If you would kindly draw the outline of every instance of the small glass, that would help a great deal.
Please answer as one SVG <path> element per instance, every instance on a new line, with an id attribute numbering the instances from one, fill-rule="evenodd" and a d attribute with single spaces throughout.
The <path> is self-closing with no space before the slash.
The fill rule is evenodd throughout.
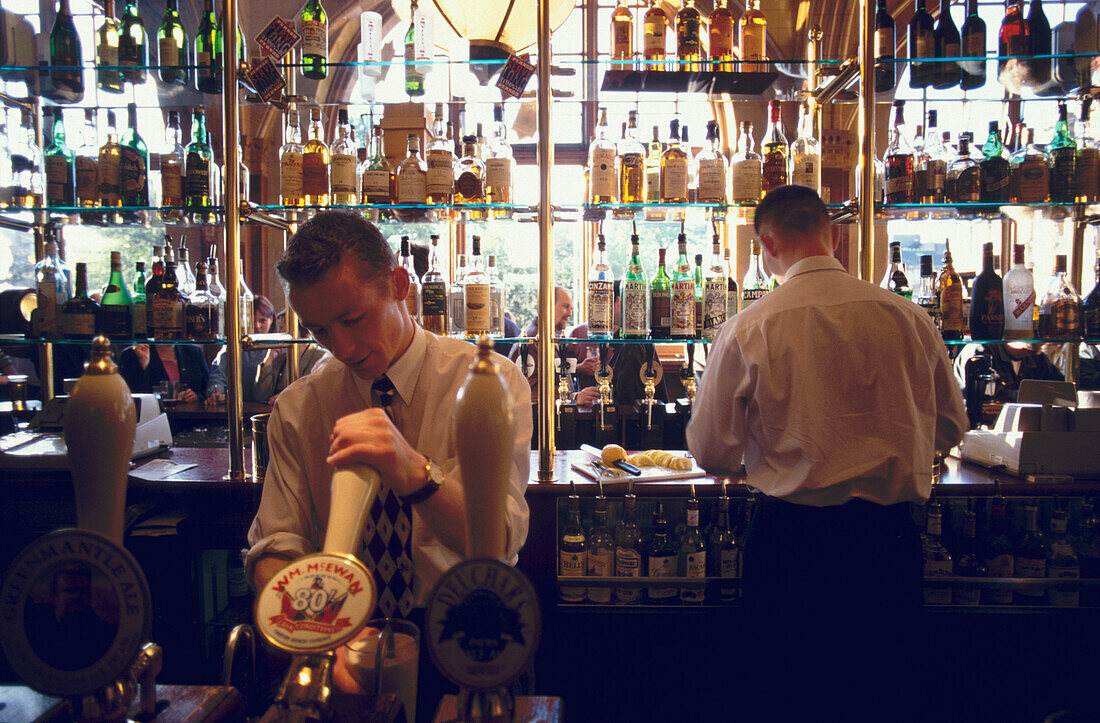
<path id="1" fill-rule="evenodd" d="M 270 413 L 264 413 L 251 416 L 252 442 L 252 462 L 254 481 L 261 483 L 264 479 L 269 458 L 269 452 L 266 431 Z"/>

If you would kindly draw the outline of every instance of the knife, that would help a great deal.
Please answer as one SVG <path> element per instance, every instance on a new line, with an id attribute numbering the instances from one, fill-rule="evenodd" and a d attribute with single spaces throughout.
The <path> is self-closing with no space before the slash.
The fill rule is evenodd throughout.
<path id="1" fill-rule="evenodd" d="M 641 472 L 640 468 L 623 460 L 620 460 L 613 463 L 614 467 L 633 476 L 640 476 Z M 602 454 L 601 450 L 591 445 L 583 444 L 579 446 L 581 450 L 588 453 L 594 457 L 604 466 L 602 462 Z"/>

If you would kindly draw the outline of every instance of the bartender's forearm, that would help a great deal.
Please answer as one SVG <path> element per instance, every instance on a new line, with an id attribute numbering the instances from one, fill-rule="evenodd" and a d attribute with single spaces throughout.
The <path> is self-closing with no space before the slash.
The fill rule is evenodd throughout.
<path id="1" fill-rule="evenodd" d="M 273 577 L 284 567 L 291 561 L 289 559 L 281 556 L 266 556 L 261 558 L 255 563 L 254 570 L 253 581 L 257 590 L 261 590 L 268 582 Z"/>
<path id="2" fill-rule="evenodd" d="M 461 482 L 448 476 L 444 481 L 438 491 L 429 498 L 414 507 L 437 538 L 447 547 L 465 555 L 466 551 L 467 530 L 464 494 Z"/>

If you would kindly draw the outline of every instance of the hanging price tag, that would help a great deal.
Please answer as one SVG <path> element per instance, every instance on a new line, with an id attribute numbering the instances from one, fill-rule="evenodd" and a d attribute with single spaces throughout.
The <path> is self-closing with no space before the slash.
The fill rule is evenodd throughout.
<path id="1" fill-rule="evenodd" d="M 269 57 L 278 60 L 282 58 L 301 41 L 301 37 L 296 31 L 292 24 L 276 16 L 255 39 L 264 54 Z"/>
<path id="2" fill-rule="evenodd" d="M 527 55 L 521 57 L 513 54 L 509 57 L 496 82 L 496 86 L 501 89 L 503 94 L 518 99 L 524 91 L 529 80 L 535 71 L 535 66 L 530 63 Z"/>
<path id="3" fill-rule="evenodd" d="M 285 80 L 271 58 L 264 57 L 250 67 L 248 77 L 252 89 L 266 102 L 271 102 L 279 98 L 286 85 Z"/>

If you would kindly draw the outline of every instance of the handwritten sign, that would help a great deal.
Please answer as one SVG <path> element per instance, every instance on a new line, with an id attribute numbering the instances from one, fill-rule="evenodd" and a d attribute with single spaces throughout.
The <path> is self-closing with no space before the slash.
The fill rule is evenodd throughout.
<path id="1" fill-rule="evenodd" d="M 264 54 L 273 59 L 280 60 L 301 41 L 301 37 L 296 31 L 294 26 L 281 18 L 276 16 L 255 39 Z"/>
<path id="2" fill-rule="evenodd" d="M 503 94 L 518 99 L 524 91 L 528 82 L 535 71 L 535 66 L 530 63 L 527 56 L 521 57 L 512 54 L 508 59 L 497 80 L 496 86 L 501 89 Z"/>

